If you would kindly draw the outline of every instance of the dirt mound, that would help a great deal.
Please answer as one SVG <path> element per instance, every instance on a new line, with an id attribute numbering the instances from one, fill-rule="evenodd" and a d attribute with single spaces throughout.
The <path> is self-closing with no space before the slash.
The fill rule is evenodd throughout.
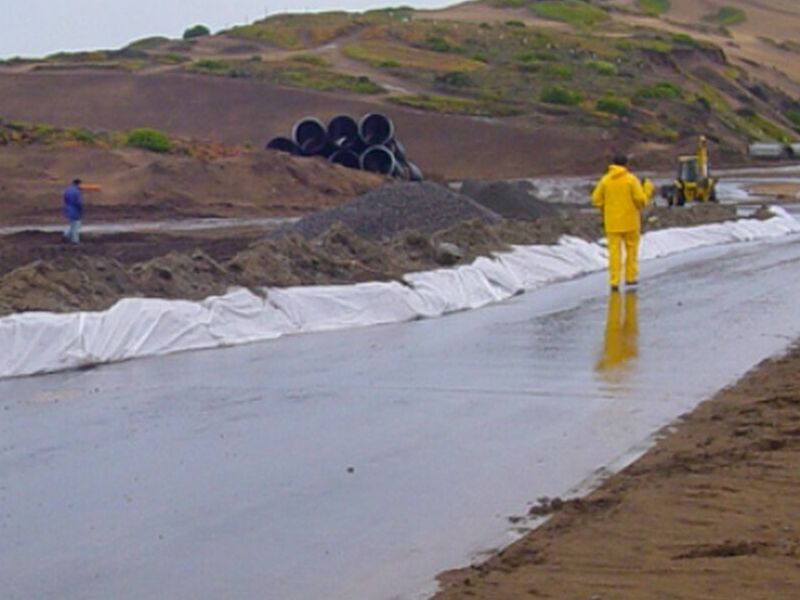
<path id="1" fill-rule="evenodd" d="M 531 220 L 540 218 L 544 216 L 554 216 L 559 214 L 559 209 L 554 205 L 537 199 L 537 190 L 533 183 L 525 180 L 505 181 L 488 181 L 466 180 L 459 191 L 487 208 L 507 219 Z"/>
<path id="2" fill-rule="evenodd" d="M 731 220 L 736 218 L 736 207 L 713 203 L 691 204 L 679 209 L 664 207 L 650 207 L 644 212 L 642 221 L 643 231 L 653 230 L 668 227 L 685 227 Z M 758 215 L 758 218 L 769 218 L 771 213 Z"/>
<path id="3" fill-rule="evenodd" d="M 465 220 L 478 219 L 488 222 L 499 222 L 500 216 L 465 196 L 454 192 L 443 186 L 432 182 L 398 183 L 388 184 L 371 191 L 344 205 L 303 218 L 291 227 L 291 231 L 308 238 L 316 237 L 337 223 L 343 224 L 360 237 L 371 240 L 378 240 L 392 238 L 402 231 L 410 229 L 431 233 L 445 229 Z"/>
<path id="4" fill-rule="evenodd" d="M 59 243 L 59 234 L 24 234 L 0 237 L 0 315 L 37 309 L 56 312 L 105 309 L 124 297 L 141 296 L 197 300 L 224 292 L 231 286 L 246 286 L 257 292 L 264 286 L 324 285 L 400 279 L 403 274 L 458 263 L 467 264 L 477 257 L 508 249 L 515 244 L 554 244 L 564 234 L 595 241 L 603 235 L 599 212 L 574 211 L 570 214 L 527 221 L 500 219 L 438 185 L 400 184 L 398 188 L 415 187 L 418 194 L 427 186 L 432 192 L 420 205 L 427 218 L 416 212 L 403 222 L 419 226 L 400 231 L 393 221 L 387 226 L 374 205 L 369 222 L 355 222 L 373 237 L 360 235 L 337 218 L 324 217 L 327 228 L 312 239 L 295 232 L 265 239 L 260 230 L 198 232 L 179 236 L 152 234 L 89 235 L 79 248 Z M 699 205 L 681 209 L 651 208 L 643 220 L 646 230 L 735 219 L 734 208 L 715 205 Z M 384 206 L 390 215 L 402 210 L 402 194 L 388 186 L 378 195 L 391 200 Z M 458 248 L 458 254 L 443 254 L 440 249 L 445 242 Z M 429 200 L 444 198 L 442 214 L 437 214 L 438 204 Z M 443 228 L 434 231 L 434 223 Z"/>
<path id="5" fill-rule="evenodd" d="M 77 176 L 101 185 L 102 193 L 86 194 L 87 222 L 140 219 L 145 221 L 189 217 L 253 217 L 296 216 L 338 205 L 382 183 L 384 179 L 371 174 L 331 165 L 322 160 L 299 159 L 280 153 L 242 149 L 240 155 L 211 159 L 156 153 L 129 148 L 107 149 L 78 144 L 0 146 L 0 217 L 4 224 L 61 222 L 61 194 L 67 182 Z"/>

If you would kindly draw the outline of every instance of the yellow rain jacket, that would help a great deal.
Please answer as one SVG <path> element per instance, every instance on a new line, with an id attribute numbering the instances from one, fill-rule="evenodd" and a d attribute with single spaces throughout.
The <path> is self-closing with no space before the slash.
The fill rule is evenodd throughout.
<path id="1" fill-rule="evenodd" d="M 640 230 L 640 210 L 646 206 L 652 196 L 654 189 L 653 183 L 647 180 L 643 186 L 637 177 L 628 171 L 624 166 L 612 165 L 598 183 L 593 192 L 592 197 L 592 203 L 603 211 L 605 231 L 609 233 L 620 233 Z"/>

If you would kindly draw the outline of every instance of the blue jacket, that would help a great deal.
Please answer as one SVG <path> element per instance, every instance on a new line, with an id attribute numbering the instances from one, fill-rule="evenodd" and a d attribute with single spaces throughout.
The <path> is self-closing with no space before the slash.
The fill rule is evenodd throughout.
<path id="1" fill-rule="evenodd" d="M 80 188 L 74 184 L 70 184 L 65 191 L 63 197 L 64 205 L 63 212 L 65 217 L 70 220 L 81 220 L 83 213 L 83 203 L 82 194 Z"/>

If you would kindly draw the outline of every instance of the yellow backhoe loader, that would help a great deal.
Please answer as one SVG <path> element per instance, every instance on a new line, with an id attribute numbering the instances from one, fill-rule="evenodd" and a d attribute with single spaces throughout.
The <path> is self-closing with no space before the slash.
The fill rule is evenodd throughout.
<path id="1" fill-rule="evenodd" d="M 678 165 L 677 176 L 673 183 L 661 187 L 661 196 L 668 201 L 669 206 L 682 206 L 689 202 L 717 202 L 716 189 L 717 179 L 711 176 L 709 165 L 706 138 L 702 135 L 699 139 L 697 152 L 693 155 L 682 155 L 678 157 Z"/>

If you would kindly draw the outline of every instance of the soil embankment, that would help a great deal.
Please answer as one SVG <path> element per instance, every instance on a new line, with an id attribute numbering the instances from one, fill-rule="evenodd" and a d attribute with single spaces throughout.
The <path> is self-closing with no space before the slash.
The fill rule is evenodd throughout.
<path id="1" fill-rule="evenodd" d="M 609 480 L 584 500 L 549 500 L 532 509 L 534 514 L 554 513 L 551 519 L 534 532 L 482 564 L 441 575 L 444 589 L 435 600 L 537 598 L 639 600 L 643 598 L 679 598 L 683 599 L 734 598 L 740 599 L 795 598 L 800 585 L 800 526 L 797 519 L 800 500 L 800 347 L 796 347 L 784 357 L 767 361 L 683 419 L 648 454 Z"/>
<path id="2" fill-rule="evenodd" d="M 405 273 L 470 262 L 481 255 L 509 249 L 511 244 L 553 244 L 563 235 L 572 235 L 593 241 L 603 236 L 598 212 L 569 208 L 555 215 L 530 219 L 528 214 L 504 219 L 476 201 L 433 183 L 417 184 L 396 184 L 378 188 L 346 204 L 310 215 L 278 232 L 268 233 L 254 227 L 175 234 L 138 233 L 85 235 L 79 247 L 64 244 L 59 233 L 26 232 L 0 237 L 0 315 L 31 310 L 62 311 L 106 309 L 123 297 L 153 297 L 198 300 L 223 293 L 232 286 L 244 286 L 257 291 L 264 286 L 281 287 L 297 285 L 342 284 L 381 280 L 400 280 Z M 708 204 L 684 210 L 653 208 L 644 217 L 645 230 L 734 219 L 735 208 Z"/>

